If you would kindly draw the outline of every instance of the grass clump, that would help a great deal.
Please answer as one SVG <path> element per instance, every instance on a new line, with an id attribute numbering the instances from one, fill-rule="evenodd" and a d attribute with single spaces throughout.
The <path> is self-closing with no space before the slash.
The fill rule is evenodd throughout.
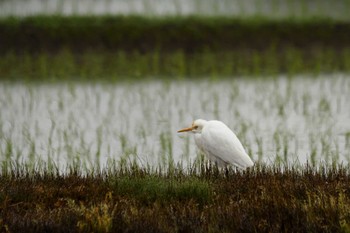
<path id="1" fill-rule="evenodd" d="M 311 168 L 275 167 L 257 166 L 245 172 L 239 172 L 231 169 L 225 170 L 205 166 L 196 171 L 172 170 L 171 173 L 161 173 L 138 167 L 128 171 L 119 169 L 99 173 L 82 175 L 77 172 L 71 172 L 67 174 L 51 173 L 15 173 L 0 176 L 1 193 L 0 202 L 2 210 L 0 215 L 2 231 L 21 232 L 87 232 L 107 232 L 124 231 L 163 232 L 194 231 L 199 232 L 218 231 L 253 232 L 260 231 L 279 232 L 283 231 L 312 232 L 346 232 L 350 226 L 350 177 L 347 167 L 323 167 Z"/>
<path id="2" fill-rule="evenodd" d="M 129 197 L 133 197 L 145 203 L 152 203 L 156 201 L 159 202 L 164 203 L 168 202 L 172 200 L 184 201 L 194 199 L 199 203 L 204 203 L 209 201 L 211 192 L 210 187 L 208 182 L 198 179 L 193 178 L 191 179 L 186 179 L 182 181 L 175 179 L 168 179 L 163 177 L 151 176 L 140 178 L 132 178 L 124 177 L 116 179 L 114 184 L 115 186 L 115 191 L 121 195 Z"/>

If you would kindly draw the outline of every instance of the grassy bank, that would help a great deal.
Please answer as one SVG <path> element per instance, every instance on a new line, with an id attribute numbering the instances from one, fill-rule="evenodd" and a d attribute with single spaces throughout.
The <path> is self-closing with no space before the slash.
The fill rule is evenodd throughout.
<path id="1" fill-rule="evenodd" d="M 284 231 L 303 232 L 348 232 L 350 228 L 350 179 L 348 168 L 287 168 L 283 173 L 280 167 L 258 167 L 242 173 L 231 170 L 220 171 L 212 167 L 200 168 L 197 172 L 172 169 L 167 174 L 131 166 L 126 168 L 101 172 L 83 176 L 79 173 L 79 169 L 73 169 L 65 175 L 50 171 L 43 172 L 27 171 L 21 168 L 0 176 L 0 204 L 1 208 L 0 225 L 2 232 L 97 232 L 135 231 L 152 232 L 209 232 L 280 232 Z"/>
<path id="2" fill-rule="evenodd" d="M 111 51 L 138 51 L 142 53 L 156 50 L 164 52 L 182 50 L 187 53 L 209 50 L 214 51 L 245 49 L 264 50 L 272 46 L 279 50 L 285 47 L 295 47 L 305 49 L 315 47 L 341 49 L 350 45 L 350 23 L 324 19 L 300 20 L 287 19 L 281 20 L 275 20 L 260 18 L 242 19 L 222 17 L 163 17 L 159 18 L 110 16 L 92 17 L 82 17 L 36 16 L 24 18 L 6 18 L 0 20 L 0 53 L 11 51 L 21 52 L 26 51 L 35 53 L 39 51 L 57 51 L 64 49 L 79 52 L 83 50 L 96 49 Z"/>

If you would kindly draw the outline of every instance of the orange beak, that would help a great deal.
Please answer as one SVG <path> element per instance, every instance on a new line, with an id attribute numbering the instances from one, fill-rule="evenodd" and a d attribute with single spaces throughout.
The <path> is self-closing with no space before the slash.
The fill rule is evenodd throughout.
<path id="1" fill-rule="evenodd" d="M 180 130 L 177 131 L 178 133 L 192 131 L 193 129 L 193 127 L 187 127 L 189 128 L 184 128 Z"/>

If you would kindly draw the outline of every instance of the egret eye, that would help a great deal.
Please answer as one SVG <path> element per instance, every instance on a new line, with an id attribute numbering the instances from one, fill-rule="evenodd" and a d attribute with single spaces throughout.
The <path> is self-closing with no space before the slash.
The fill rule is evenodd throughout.
<path id="1" fill-rule="evenodd" d="M 197 129 L 198 129 L 198 126 L 195 126 L 192 128 Z"/>

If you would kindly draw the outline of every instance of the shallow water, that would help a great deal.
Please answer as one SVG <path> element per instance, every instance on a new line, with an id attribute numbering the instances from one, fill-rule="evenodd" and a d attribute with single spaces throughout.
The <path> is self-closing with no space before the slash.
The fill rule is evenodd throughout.
<path id="1" fill-rule="evenodd" d="M 0 16 L 24 16 L 42 14 L 81 15 L 98 15 L 107 14 L 136 15 L 165 16 L 174 15 L 220 15 L 244 17 L 261 16 L 271 18 L 300 17 L 306 17 L 310 18 L 317 17 L 324 17 L 343 20 L 349 20 L 349 3 L 345 0 L 332 1 L 326 0 L 311 1 L 279 0 L 270 0 L 266 1 L 256 0 L 223 0 L 219 1 L 211 0 L 112 0 L 102 0 L 98 1 L 94 0 L 49 0 L 2 0 L 0 3 Z"/>
<path id="2" fill-rule="evenodd" d="M 236 79 L 220 81 L 199 80 L 193 81 L 177 81 L 169 82 L 153 81 L 141 83 L 107 85 L 103 84 L 59 84 L 49 85 L 0 83 L 0 157 L 2 161 L 7 160 L 22 162 L 45 161 L 63 166 L 80 160 L 86 167 L 99 165 L 104 166 L 110 160 L 135 160 L 142 165 L 149 164 L 153 165 L 165 163 L 172 157 L 176 163 L 181 161 L 184 165 L 194 161 L 198 154 L 191 134 L 176 134 L 177 129 L 190 125 L 195 118 L 222 120 L 236 133 L 253 160 L 271 164 L 281 162 L 292 164 L 304 164 L 308 161 L 317 164 L 321 162 L 329 163 L 334 162 L 347 164 L 350 157 L 350 76 L 342 74 L 334 74 L 316 78 L 304 77 L 269 79 Z"/>

